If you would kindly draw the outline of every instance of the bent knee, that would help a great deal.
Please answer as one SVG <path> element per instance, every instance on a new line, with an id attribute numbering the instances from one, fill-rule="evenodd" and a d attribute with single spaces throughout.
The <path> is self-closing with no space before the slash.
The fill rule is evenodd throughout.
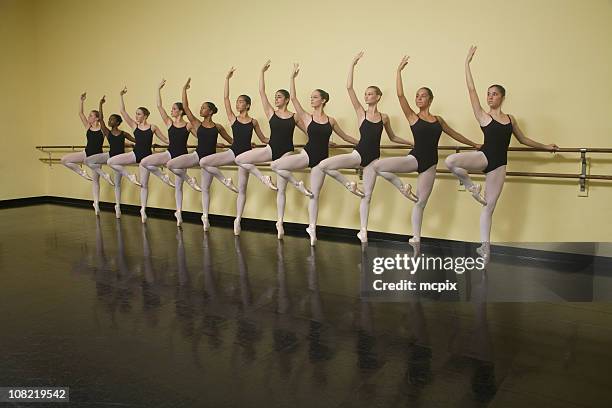
<path id="1" fill-rule="evenodd" d="M 445 163 L 446 167 L 450 169 L 456 167 L 456 159 L 455 154 L 449 156 L 445 159 Z"/>

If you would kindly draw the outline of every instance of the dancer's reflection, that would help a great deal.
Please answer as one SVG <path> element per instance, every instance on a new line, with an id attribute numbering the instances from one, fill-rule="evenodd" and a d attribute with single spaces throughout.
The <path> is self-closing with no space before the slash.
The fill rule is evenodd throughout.
<path id="1" fill-rule="evenodd" d="M 210 346 L 214 348 L 220 347 L 223 342 L 221 337 L 220 326 L 227 320 L 224 315 L 225 308 L 223 304 L 214 273 L 211 255 L 210 243 L 208 233 L 204 232 L 202 243 L 202 254 L 204 286 L 204 302 L 205 306 L 204 315 L 200 331 L 202 335 L 206 335 Z"/>
<path id="2" fill-rule="evenodd" d="M 127 313 L 132 310 L 132 306 L 131 301 L 134 294 L 132 287 L 134 279 L 134 275 L 128 266 L 125 254 L 125 247 L 121 223 L 120 219 L 116 219 L 115 222 L 117 246 L 117 251 L 115 259 L 115 263 L 117 270 L 117 297 L 120 312 Z"/>
<path id="3" fill-rule="evenodd" d="M 100 325 L 100 320 L 98 314 L 98 306 L 101 305 L 110 316 L 113 328 L 115 325 L 115 314 L 114 287 L 114 279 L 105 250 L 100 218 L 96 217 L 96 226 L 95 253 L 92 270 L 96 288 L 96 296 L 98 301 L 94 305 L 94 317 L 96 325 Z"/>
<path id="4" fill-rule="evenodd" d="M 177 242 L 177 281 L 175 303 L 176 315 L 180 325 L 183 337 L 192 339 L 194 331 L 194 309 L 190 278 L 187 266 L 184 242 L 183 239 L 183 230 L 178 227 L 176 236 Z"/>
<path id="5" fill-rule="evenodd" d="M 143 313 L 148 323 L 151 327 L 155 327 L 159 322 L 159 309 L 161 305 L 161 299 L 152 262 L 152 254 L 148 237 L 147 228 L 146 224 L 142 224 L 143 255 L 142 268 L 143 272 L 142 283 L 143 309 Z"/>

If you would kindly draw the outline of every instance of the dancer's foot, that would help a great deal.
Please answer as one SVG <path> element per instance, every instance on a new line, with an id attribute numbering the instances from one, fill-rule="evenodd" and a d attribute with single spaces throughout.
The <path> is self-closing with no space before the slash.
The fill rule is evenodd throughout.
<path id="1" fill-rule="evenodd" d="M 175 187 L 174 182 L 170 180 L 170 177 L 166 174 L 162 174 L 162 175 L 160 178 L 162 181 L 168 185 L 173 188 Z"/>
<path id="2" fill-rule="evenodd" d="M 300 181 L 295 184 L 296 189 L 306 196 L 309 197 L 313 197 L 313 193 L 306 188 L 303 181 Z"/>
<path id="3" fill-rule="evenodd" d="M 345 185 L 346 189 L 359 197 L 363 198 L 365 195 L 362 191 L 358 189 L 357 184 L 356 182 L 347 182 Z"/>
<path id="4" fill-rule="evenodd" d="M 310 238 L 310 244 L 311 246 L 315 246 L 317 241 L 316 232 L 316 226 L 310 225 L 306 228 L 306 232 L 309 234 Z"/>
<path id="5" fill-rule="evenodd" d="M 201 217 L 202 222 L 204 231 L 208 231 L 210 227 L 209 220 L 208 221 L 208 216 L 205 214 L 204 213 Z"/>
<path id="6" fill-rule="evenodd" d="M 91 176 L 84 170 L 80 169 L 77 174 L 78 174 L 82 177 L 89 181 L 91 181 L 93 180 Z"/>
<path id="7" fill-rule="evenodd" d="M 360 239 L 361 243 L 367 243 L 368 241 L 367 235 L 367 231 L 366 229 L 362 229 L 357 233 L 357 237 Z"/>
<path id="8" fill-rule="evenodd" d="M 147 219 L 146 210 L 143 206 L 140 211 L 141 217 L 141 221 L 143 224 L 146 223 Z"/>
<path id="9" fill-rule="evenodd" d="M 95 202 L 93 204 L 94 211 L 96 216 L 99 216 L 100 213 L 99 204 Z"/>
<path id="10" fill-rule="evenodd" d="M 234 185 L 231 178 L 225 178 L 222 183 L 229 189 L 234 192 L 237 193 L 238 193 L 238 189 Z"/>
<path id="11" fill-rule="evenodd" d="M 474 184 L 468 188 L 468 190 L 472 195 L 474 199 L 484 206 L 488 205 L 487 204 L 486 200 L 482 197 L 481 192 L 482 188 L 480 184 Z"/>
<path id="12" fill-rule="evenodd" d="M 113 181 L 111 176 L 107 173 L 105 173 L 103 172 L 101 176 L 105 180 L 112 186 L 114 186 L 115 185 Z"/>
<path id="13" fill-rule="evenodd" d="M 115 215 L 118 220 L 121 216 L 121 211 L 120 206 L 121 205 L 117 204 L 115 206 Z"/>
<path id="14" fill-rule="evenodd" d="M 194 177 L 187 177 L 187 179 L 186 181 L 188 185 L 196 191 L 200 192 L 202 191 L 200 187 L 197 182 L 197 179 Z"/>
<path id="15" fill-rule="evenodd" d="M 273 183 L 272 178 L 269 176 L 263 176 L 261 181 L 269 188 L 274 191 L 278 191 L 278 190 L 277 186 Z"/>
<path id="16" fill-rule="evenodd" d="M 420 255 L 421 251 L 421 246 L 420 239 L 415 239 L 414 237 L 409 239 L 409 244 L 413 249 L 413 257 L 417 257 Z"/>
<path id="17" fill-rule="evenodd" d="M 418 197 L 416 197 L 416 195 L 412 193 L 412 186 L 409 184 L 404 184 L 400 187 L 399 191 L 407 198 L 412 201 L 416 203 L 418 201 Z"/>
<path id="18" fill-rule="evenodd" d="M 476 251 L 484 260 L 484 264 L 487 265 L 490 259 L 490 243 L 488 242 L 483 242 L 481 246 L 476 249 Z"/>
<path id="19" fill-rule="evenodd" d="M 278 221 L 276 222 L 277 234 L 277 238 L 282 241 L 284 234 L 283 221 Z"/>
<path id="20" fill-rule="evenodd" d="M 136 175 L 132 174 L 129 174 L 127 177 L 129 181 L 136 185 L 140 187 L 142 187 L 142 185 L 137 179 Z"/>
<path id="21" fill-rule="evenodd" d="M 234 222 L 234 234 L 235 236 L 239 236 L 241 231 L 241 227 L 240 222 L 241 224 L 241 219 L 237 218 L 236 218 Z"/>
<path id="22" fill-rule="evenodd" d="M 182 212 L 180 211 L 175 211 L 174 215 L 177 221 L 177 227 L 181 227 L 183 222 L 182 217 Z"/>

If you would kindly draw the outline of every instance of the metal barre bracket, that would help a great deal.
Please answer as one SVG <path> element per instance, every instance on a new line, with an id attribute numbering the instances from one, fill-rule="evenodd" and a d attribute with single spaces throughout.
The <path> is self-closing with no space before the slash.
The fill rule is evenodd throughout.
<path id="1" fill-rule="evenodd" d="M 588 161 L 586 155 L 586 149 L 581 149 L 580 153 L 581 163 L 581 168 L 579 182 L 579 188 L 578 197 L 588 197 L 588 189 L 587 178 Z"/>

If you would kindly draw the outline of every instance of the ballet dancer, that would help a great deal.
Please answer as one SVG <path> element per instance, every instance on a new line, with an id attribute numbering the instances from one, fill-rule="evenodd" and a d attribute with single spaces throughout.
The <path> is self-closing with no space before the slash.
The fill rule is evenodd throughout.
<path id="1" fill-rule="evenodd" d="M 108 127 L 104 124 L 103 105 L 106 101 L 104 95 L 99 103 L 99 119 L 102 131 L 109 143 L 110 149 L 106 156 L 104 163 L 107 163 L 110 158 L 125 152 L 125 139 L 127 139 L 133 143 L 137 142 L 132 136 L 132 135 L 118 128 L 122 122 L 121 116 L 117 114 L 110 114 L 108 121 Z M 115 212 L 116 218 L 121 218 L 121 212 L 120 208 L 121 198 L 121 185 L 122 175 L 119 171 L 114 171 L 115 175 L 114 182 L 110 184 L 114 185 L 115 201 Z M 94 168 L 102 177 L 101 164 L 96 164 Z"/>
<path id="2" fill-rule="evenodd" d="M 141 187 L 141 206 L 144 201 L 140 211 L 141 215 L 141 220 L 144 224 L 147 218 L 145 210 L 148 193 L 148 185 L 149 171 L 143 166 L 139 165 L 141 179 L 138 181 L 135 175 L 129 174 L 123 166 L 140 162 L 152 154 L 152 142 L 154 133 L 165 144 L 170 143 L 166 137 L 156 125 L 147 123 L 150 112 L 146 107 L 138 107 L 135 114 L 135 119 L 131 118 L 126 110 L 125 105 L 124 96 L 127 92 L 127 86 L 120 91 L 120 112 L 122 117 L 132 129 L 134 137 L 136 141 L 133 151 L 117 155 L 109 158 L 108 163 L 114 170 L 120 173 L 133 183 Z"/>
<path id="3" fill-rule="evenodd" d="M 310 237 L 311 245 L 314 246 L 316 242 L 316 222 L 318 214 L 318 205 L 319 195 L 323 182 L 323 177 L 314 177 L 311 170 L 311 192 L 305 187 L 303 181 L 297 181 L 292 174 L 292 170 L 304 169 L 309 167 L 312 169 L 317 168 L 318 164 L 329 156 L 329 145 L 334 146 L 330 141 L 330 137 L 333 131 L 345 141 L 356 146 L 358 140 L 345 133 L 340 127 L 335 119 L 325 113 L 324 109 L 330 98 L 326 91 L 319 89 L 314 90 L 311 94 L 310 100 L 313 113 L 305 112 L 296 95 L 295 77 L 299 74 L 299 64 L 295 64 L 290 79 L 290 97 L 297 113 L 298 122 L 305 126 L 308 137 L 307 144 L 299 153 L 283 157 L 271 163 L 272 170 L 278 174 L 279 192 L 281 184 L 291 183 L 301 192 L 309 198 L 309 225 L 306 230 Z M 277 201 L 279 219 L 277 223 L 277 229 L 280 225 L 279 236 L 282 229 L 282 223 L 284 212 L 285 200 L 284 193 Z"/>
<path id="4" fill-rule="evenodd" d="M 488 88 L 487 95 L 488 113 L 483 109 L 478 98 L 470 68 L 470 64 L 476 50 L 476 46 L 472 46 L 469 51 L 465 63 L 466 82 L 474 115 L 479 123 L 484 134 L 484 143 L 478 151 L 453 154 L 447 157 L 445 163 L 449 170 L 458 178 L 477 201 L 484 206 L 480 218 L 480 234 L 482 245 L 477 249 L 477 253 L 483 257 L 487 263 L 490 258 L 490 236 L 493 212 L 505 181 L 508 147 L 513 133 L 520 143 L 528 146 L 553 152 L 560 148 L 555 144 L 544 145 L 525 136 L 514 116 L 502 112 L 502 104 L 505 98 L 505 88 L 500 85 L 492 85 Z M 485 187 L 484 198 L 481 194 L 481 185 L 473 183 L 467 172 L 481 171 L 485 173 Z"/>
<path id="5" fill-rule="evenodd" d="M 183 88 L 182 93 L 182 106 L 191 126 L 197 137 L 198 141 L 196 150 L 191 153 L 184 154 L 170 160 L 167 164 L 168 169 L 176 175 L 175 179 L 176 217 L 178 226 L 182 225 L 182 184 L 185 180 L 194 190 L 202 192 L 202 204 L 203 212 L 202 219 L 203 227 L 206 232 L 209 228 L 208 215 L 209 201 L 210 203 L 209 190 L 212 181 L 212 177 L 209 173 L 202 171 L 201 189 L 198 185 L 195 177 L 188 177 L 185 170 L 194 166 L 199 166 L 199 162 L 202 158 L 210 155 L 216 153 L 218 135 L 220 135 L 231 145 L 232 139 L 228 134 L 224 127 L 212 121 L 212 117 L 217 111 L 217 107 L 211 102 L 203 102 L 200 108 L 200 115 L 203 119 L 201 121 L 194 115 L 190 109 L 187 95 L 187 91 L 190 87 L 191 78 L 189 78 Z"/>
<path id="6" fill-rule="evenodd" d="M 360 139 L 353 152 L 336 156 L 323 160 L 318 167 L 312 170 L 313 175 L 322 183 L 325 175 L 329 175 L 346 187 L 350 192 L 362 198 L 360 206 L 360 214 L 367 213 L 376 177 L 376 173 L 373 166 L 380 157 L 380 143 L 383 127 L 391 141 L 400 144 L 413 145 L 408 141 L 396 136 L 392 129 L 388 115 L 379 112 L 377 106 L 383 92 L 376 86 L 370 86 L 366 89 L 364 97 L 367 109 L 363 107 L 359 101 L 353 88 L 353 78 L 355 66 L 364 54 L 363 50 L 355 56 L 351 63 L 347 81 L 347 89 L 358 119 L 360 135 Z M 358 168 L 363 167 L 364 193 L 358 189 L 356 183 L 350 181 L 337 169 Z M 363 242 L 367 242 L 367 231 L 362 227 L 356 236 Z"/>
<path id="7" fill-rule="evenodd" d="M 233 136 L 233 141 L 231 147 L 225 151 L 209 155 L 200 159 L 200 165 L 205 172 L 207 172 L 219 180 L 224 185 L 231 190 L 238 193 L 237 204 L 237 216 L 234 222 L 234 234 L 239 236 L 241 229 L 240 223 L 246 200 L 246 191 L 248 182 L 249 172 L 242 167 L 238 166 L 238 189 L 233 184 L 231 178 L 225 178 L 218 167 L 224 165 L 235 164 L 235 160 L 237 156 L 251 149 L 251 137 L 254 130 L 261 142 L 267 144 L 269 139 L 265 138 L 257 121 L 249 116 L 248 112 L 251 105 L 251 98 L 247 95 L 240 95 L 236 101 L 236 109 L 239 116 L 234 115 L 229 97 L 229 81 L 235 70 L 233 66 L 226 75 L 224 89 L 224 103 L 228 120 L 231 124 Z"/>
<path id="8" fill-rule="evenodd" d="M 102 148 L 104 137 L 100 124 L 99 112 L 93 109 L 86 118 L 84 111 L 84 103 L 86 99 L 86 91 L 80 97 L 79 117 L 84 126 L 87 130 L 86 135 L 87 143 L 84 151 L 67 154 L 61 158 L 61 163 L 68 168 L 87 180 L 92 182 L 93 204 L 95 214 L 99 216 L 99 180 L 100 176 L 104 177 L 111 185 L 113 183 L 109 175 L 101 171 L 96 171 L 98 163 L 106 163 L 103 160 L 107 155 Z M 84 164 L 92 169 L 92 177 L 78 165 Z"/>
<path id="9" fill-rule="evenodd" d="M 396 78 L 396 89 L 400 105 L 404 114 L 410 125 L 414 140 L 414 147 L 407 156 L 384 158 L 377 161 L 372 165 L 376 176 L 381 176 L 392 184 L 407 198 L 415 202 L 411 215 L 413 234 L 409 241 L 414 250 L 414 256 L 418 256 L 420 252 L 420 242 L 423 213 L 433 187 L 436 175 L 436 166 L 438 162 L 438 144 L 442 131 L 459 142 L 474 147 L 480 147 L 450 127 L 441 116 L 430 114 L 430 108 L 434 97 L 430 88 L 422 87 L 416 91 L 415 104 L 418 109 L 418 113 L 413 110 L 404 94 L 402 78 L 402 71 L 408 63 L 409 57 L 404 55 L 397 69 Z M 411 184 L 404 184 L 395 173 L 409 173 L 418 171 L 416 196 L 412 191 Z M 361 229 L 367 231 L 369 200 L 362 198 L 366 201 L 361 214 Z"/>

